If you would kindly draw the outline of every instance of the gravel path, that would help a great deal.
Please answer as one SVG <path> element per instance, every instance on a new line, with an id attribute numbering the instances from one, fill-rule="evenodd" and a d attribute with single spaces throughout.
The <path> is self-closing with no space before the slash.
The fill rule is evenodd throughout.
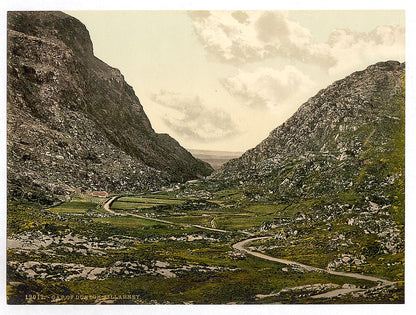
<path id="1" fill-rule="evenodd" d="M 273 238 L 270 236 L 265 236 L 263 237 L 255 237 L 244 240 L 232 245 L 233 248 L 259 258 L 305 269 L 305 270 L 310 271 L 322 272 L 339 276 L 343 276 L 353 278 L 367 280 L 376 282 L 379 288 L 393 285 L 396 283 L 390 281 L 372 276 L 368 276 L 360 274 L 335 271 L 319 268 L 288 260 L 270 256 L 257 252 L 255 252 L 245 248 L 246 245 L 257 240 Z M 118 213 L 110 209 L 111 203 L 119 197 L 111 197 L 104 205 L 103 208 L 110 213 L 121 216 L 132 216 L 148 220 L 155 221 L 167 224 L 184 226 L 189 227 L 193 227 L 201 229 L 226 233 L 230 233 L 232 231 L 211 228 L 198 225 L 192 225 L 172 222 L 160 219 L 152 218 L 130 213 Z M 356 291 L 361 291 L 364 289 L 356 288 L 354 289 L 340 289 L 313 296 L 311 298 L 329 298 L 345 294 Z M 252 234 L 244 231 L 239 232 L 252 236 Z"/>
<path id="2" fill-rule="evenodd" d="M 114 197 L 113 197 L 106 202 L 103 206 L 104 210 L 105 210 L 115 215 L 122 216 L 131 216 L 143 219 L 159 222 L 172 225 L 176 225 L 188 227 L 193 227 L 197 228 L 211 231 L 215 231 L 225 233 L 229 233 L 230 231 L 212 228 L 199 225 L 195 225 L 179 223 L 169 221 L 155 218 L 148 217 L 131 213 L 119 213 L 114 211 L 110 209 L 110 206 L 113 201 L 119 197 L 118 196 Z"/>
<path id="3" fill-rule="evenodd" d="M 372 276 L 368 276 L 360 274 L 344 272 L 334 271 L 315 267 L 284 259 L 277 258 L 273 257 L 257 252 L 255 252 L 245 248 L 247 244 L 257 240 L 272 238 L 270 235 L 265 237 L 257 237 L 244 240 L 237 243 L 233 245 L 233 248 L 241 251 L 256 257 L 258 257 L 266 260 L 273 261 L 292 266 L 296 266 L 304 269 L 308 271 L 312 271 L 323 272 L 334 275 L 366 280 L 377 282 L 377 285 L 379 288 L 393 285 L 396 283 L 390 281 Z M 336 296 L 343 295 L 355 291 L 361 291 L 364 289 L 357 288 L 352 289 L 341 289 L 330 291 L 329 292 L 313 296 L 311 298 L 330 298 Z"/>

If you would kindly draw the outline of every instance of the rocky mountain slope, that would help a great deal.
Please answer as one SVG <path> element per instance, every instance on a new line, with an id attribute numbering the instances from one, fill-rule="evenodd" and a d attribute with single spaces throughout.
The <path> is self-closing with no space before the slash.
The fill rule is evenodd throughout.
<path id="1" fill-rule="evenodd" d="M 382 184 L 371 177 L 381 175 L 379 170 L 386 169 L 386 182 L 394 182 L 404 175 L 401 169 L 394 172 L 394 168 L 400 168 L 404 162 L 404 77 L 405 65 L 394 61 L 376 63 L 363 71 L 356 72 L 345 78 L 334 83 L 311 98 L 289 119 L 270 133 L 268 137 L 257 146 L 243 154 L 242 157 L 230 161 L 219 171 L 214 174 L 213 178 L 247 187 L 254 185 L 263 187 L 258 193 L 264 192 L 277 199 L 291 197 L 314 197 L 358 188 L 358 184 L 371 186 L 377 194 L 376 184 Z"/>
<path id="2" fill-rule="evenodd" d="M 132 191 L 144 189 L 155 189 L 171 181 L 182 181 L 210 174 L 212 169 L 208 164 L 196 159 L 168 134 L 156 134 L 131 86 L 126 83 L 120 71 L 107 65 L 93 55 L 93 46 L 86 27 L 73 17 L 60 12 L 8 12 L 8 67 L 7 110 L 8 189 L 9 197 L 45 201 L 53 195 L 60 194 L 73 189 L 123 191 Z"/>
<path id="3" fill-rule="evenodd" d="M 244 196 L 253 201 L 271 201 L 283 209 L 276 214 L 275 220 L 264 224 L 263 231 L 276 234 L 275 239 L 262 249 L 277 257 L 300 258 L 304 262 L 319 265 L 320 261 L 309 261 L 307 257 L 313 257 L 314 253 L 319 253 L 322 261 L 338 253 L 338 257 L 325 267 L 372 273 L 376 271 L 403 282 L 405 205 L 405 64 L 393 61 L 375 64 L 334 83 L 304 103 L 291 118 L 271 132 L 269 136 L 256 147 L 246 152 L 239 158 L 230 161 L 212 175 L 208 187 L 225 188 L 224 183 L 238 191 L 244 192 Z M 288 242 L 294 247 L 287 247 Z"/>

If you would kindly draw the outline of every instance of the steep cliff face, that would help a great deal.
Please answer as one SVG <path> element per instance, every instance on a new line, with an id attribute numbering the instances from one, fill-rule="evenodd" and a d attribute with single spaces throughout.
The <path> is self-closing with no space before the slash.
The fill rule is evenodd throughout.
<path id="1" fill-rule="evenodd" d="M 274 198 L 306 196 L 313 197 L 346 190 L 350 188 L 357 188 L 361 185 L 373 185 L 376 194 L 376 182 L 369 177 L 381 175 L 377 168 L 388 169 L 386 176 L 400 177 L 405 174 L 393 170 L 394 164 L 404 166 L 404 77 L 405 65 L 394 61 L 376 63 L 363 71 L 356 72 L 345 78 L 334 83 L 311 98 L 288 120 L 271 132 L 269 136 L 256 147 L 246 152 L 241 158 L 230 161 L 212 177 L 243 186 L 259 185 Z M 385 160 L 384 166 L 380 164 L 380 159 Z M 395 156 L 386 157 L 390 154 Z"/>
<path id="2" fill-rule="evenodd" d="M 168 135 L 155 133 L 142 107 L 131 86 L 126 83 L 120 71 L 107 65 L 93 55 L 93 47 L 87 30 L 84 25 L 74 18 L 61 12 L 9 12 L 8 17 L 8 111 L 7 126 L 8 156 L 8 188 L 10 197 L 23 197 L 31 199 L 38 199 L 45 195 L 57 194 L 76 188 L 92 190 L 131 191 L 146 189 L 155 189 L 171 181 L 181 181 L 210 174 L 212 169 L 208 164 L 196 159 Z"/>

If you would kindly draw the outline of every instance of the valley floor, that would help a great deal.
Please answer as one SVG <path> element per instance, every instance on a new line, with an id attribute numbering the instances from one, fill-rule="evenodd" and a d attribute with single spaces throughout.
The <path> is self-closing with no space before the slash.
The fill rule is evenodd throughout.
<path id="1" fill-rule="evenodd" d="M 115 196 L 106 199 L 84 195 L 75 195 L 67 202 L 45 209 L 35 204 L 9 203 L 8 218 L 8 303 L 13 304 L 226 304 L 315 303 L 404 303 L 403 273 L 404 265 L 401 255 L 384 255 L 356 257 L 351 249 L 340 246 L 331 250 L 312 244 L 315 253 L 306 253 L 305 236 L 298 220 L 300 205 L 293 207 L 272 203 L 247 201 L 238 191 L 222 191 L 209 198 L 166 192 L 125 196 Z M 340 235 L 340 231 L 331 231 L 331 236 Z M 295 220 L 299 225 L 288 224 Z M 281 251 L 290 248 L 291 252 Z"/>

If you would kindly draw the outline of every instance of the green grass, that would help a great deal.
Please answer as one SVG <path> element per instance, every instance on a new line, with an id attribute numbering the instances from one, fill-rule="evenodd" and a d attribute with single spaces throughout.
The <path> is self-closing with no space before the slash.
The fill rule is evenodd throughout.
<path id="1" fill-rule="evenodd" d="M 248 212 L 247 214 L 233 215 L 231 214 L 218 216 L 216 220 L 217 222 L 217 227 L 221 229 L 234 230 L 240 230 L 249 229 L 253 227 L 259 227 L 265 222 L 269 222 L 273 220 L 272 216 L 269 218 L 262 216 L 254 216 Z"/>
<path id="2" fill-rule="evenodd" d="M 139 218 L 128 216 L 129 217 L 123 216 L 121 217 L 119 216 L 115 217 L 103 218 L 93 218 L 94 221 L 99 223 L 110 224 L 116 226 L 120 226 L 130 228 L 138 228 L 148 226 L 158 226 L 163 223 L 158 222 Z"/>
<path id="3" fill-rule="evenodd" d="M 48 209 L 52 212 L 57 213 L 65 213 L 82 214 L 90 210 L 95 210 L 99 209 L 99 205 L 95 203 L 91 202 L 72 201 L 70 202 L 63 203 L 58 206 Z"/>
<path id="4" fill-rule="evenodd" d="M 114 201 L 111 205 L 111 209 L 120 210 L 128 210 L 139 209 L 150 208 L 156 206 L 157 206 L 157 204 L 141 203 L 124 202 L 120 201 Z"/>
<path id="5" fill-rule="evenodd" d="M 179 205 L 184 203 L 186 201 L 182 200 L 175 199 L 169 198 L 155 198 L 135 197 L 121 197 L 117 199 L 117 202 L 129 202 L 141 204 L 142 203 L 153 204 L 157 205 L 160 204 Z"/>
<path id="6" fill-rule="evenodd" d="M 244 208 L 244 211 L 251 212 L 260 215 L 275 214 L 276 212 L 280 212 L 284 206 L 280 205 L 275 205 L 271 204 L 267 205 L 263 204 L 257 204 L 252 205 L 247 206 L 249 207 Z"/>
<path id="7" fill-rule="evenodd" d="M 250 257 L 238 263 L 239 271 L 211 272 L 206 273 L 198 272 L 190 272 L 186 275 L 175 278 L 165 279 L 161 276 L 145 275 L 139 275 L 133 278 L 116 278 L 97 281 L 86 280 L 82 281 L 70 281 L 63 283 L 48 281 L 26 282 L 26 286 L 30 286 L 33 291 L 44 294 L 49 292 L 44 288 L 54 288 L 59 285 L 61 286 L 59 292 L 75 295 L 111 295 L 115 296 L 126 295 L 138 295 L 141 303 L 163 303 L 168 302 L 176 304 L 191 301 L 196 304 L 218 304 L 231 302 L 242 303 L 264 303 L 264 301 L 255 301 L 256 294 L 267 294 L 278 291 L 284 288 L 317 283 L 332 283 L 340 285 L 353 282 L 357 285 L 364 285 L 371 286 L 371 282 L 355 280 L 348 278 L 319 273 L 307 273 L 303 274 L 289 271 L 285 272 L 281 270 L 281 265 Z M 308 299 L 299 299 L 298 293 L 293 293 L 269 302 L 294 303 L 304 302 Z M 94 298 L 86 300 L 73 300 L 69 303 L 92 303 Z"/>
<path id="8" fill-rule="evenodd" d="M 191 224 L 203 225 L 204 226 L 211 227 L 210 220 L 211 222 L 212 217 L 202 216 L 197 215 L 194 215 L 190 216 L 181 216 L 163 217 L 162 219 L 176 223 Z"/>
<path id="9" fill-rule="evenodd" d="M 125 196 L 116 199 L 111 205 L 111 208 L 115 210 L 142 210 L 148 208 L 164 206 L 170 207 L 173 206 L 179 206 L 183 204 L 186 200 L 181 200 L 175 199 L 171 197 L 165 196 L 157 196 L 156 198 L 152 198 L 140 196 Z"/>
<path id="10" fill-rule="evenodd" d="M 23 282 L 24 291 L 9 288 L 12 299 L 25 294 L 44 294 L 50 296 L 52 291 L 67 295 L 119 295 L 134 294 L 140 297 L 140 303 L 181 303 L 189 301 L 199 304 L 226 303 L 230 302 L 245 303 L 317 303 L 317 301 L 299 297 L 299 293 L 289 293 L 281 297 L 262 300 L 254 300 L 256 294 L 269 294 L 284 288 L 317 283 L 334 283 L 340 285 L 347 283 L 372 286 L 371 282 L 319 273 L 300 273 L 289 270 L 283 272 L 284 265 L 249 256 L 236 259 L 227 254 L 231 249 L 231 244 L 239 240 L 230 238 L 235 236 L 222 233 L 212 233 L 220 237 L 220 242 L 212 242 L 205 240 L 191 241 L 175 241 L 167 240 L 151 243 L 134 242 L 127 249 L 107 251 L 107 256 L 78 256 L 71 254 L 66 254 L 61 257 L 51 258 L 51 262 L 71 262 L 82 263 L 88 266 L 110 266 L 116 261 L 167 261 L 173 266 L 179 267 L 185 264 L 197 264 L 211 266 L 227 266 L 239 269 L 237 271 L 213 272 L 204 273 L 195 271 L 186 273 L 176 278 L 167 279 L 154 275 L 137 275 L 132 278 L 114 278 L 96 281 L 87 280 L 62 282 L 42 280 L 35 281 L 16 278 L 12 275 L 11 280 Z M 182 236 L 186 233 L 208 233 L 197 229 L 186 229 L 132 217 L 110 217 L 106 218 L 94 218 L 87 224 L 71 219 L 65 223 L 67 229 L 73 229 L 79 232 L 89 230 L 92 235 L 137 235 L 141 241 L 146 237 L 155 236 L 169 237 L 173 235 Z M 230 214 L 230 208 L 216 209 L 216 219 L 218 228 L 242 229 L 260 224 L 265 220 L 273 219 L 275 215 L 268 215 L 268 209 L 284 209 L 281 205 L 253 204 L 245 208 L 251 212 Z M 299 262 L 306 261 L 313 265 L 320 266 L 320 260 L 327 260 L 329 256 L 321 250 L 314 251 L 307 245 L 311 237 L 326 237 L 330 232 L 318 230 L 305 237 L 298 247 L 286 246 L 291 250 L 297 250 L 297 256 L 290 252 L 278 257 L 290 257 Z M 210 225 L 211 216 L 188 216 L 165 218 L 172 221 L 177 220 L 186 223 Z M 50 211 L 40 212 L 34 206 L 33 211 L 42 214 L 35 219 L 41 221 L 40 217 L 50 224 L 57 223 Z M 20 208 L 12 213 L 11 218 L 16 227 L 19 213 L 24 213 L 25 209 Z M 68 303 L 83 304 L 93 303 L 95 299 L 67 301 Z M 11 253 L 8 259 L 18 260 L 24 257 Z M 400 300 L 400 291 L 394 301 Z M 46 259 L 26 257 L 26 259 Z M 370 262 L 373 267 L 376 262 Z M 360 303 L 365 303 L 369 300 L 364 300 Z M 69 209 L 69 205 L 62 207 Z M 245 236 L 237 235 L 241 239 Z M 124 299 L 119 303 L 126 303 Z M 379 303 L 379 299 L 372 302 Z"/>
<path id="11" fill-rule="evenodd" d="M 82 195 L 78 194 L 72 196 L 70 201 L 62 203 L 54 207 L 49 208 L 48 210 L 54 213 L 82 214 L 88 211 L 96 211 L 101 212 L 103 211 L 102 206 L 107 199 L 105 198 L 94 197 L 86 194 Z"/>

